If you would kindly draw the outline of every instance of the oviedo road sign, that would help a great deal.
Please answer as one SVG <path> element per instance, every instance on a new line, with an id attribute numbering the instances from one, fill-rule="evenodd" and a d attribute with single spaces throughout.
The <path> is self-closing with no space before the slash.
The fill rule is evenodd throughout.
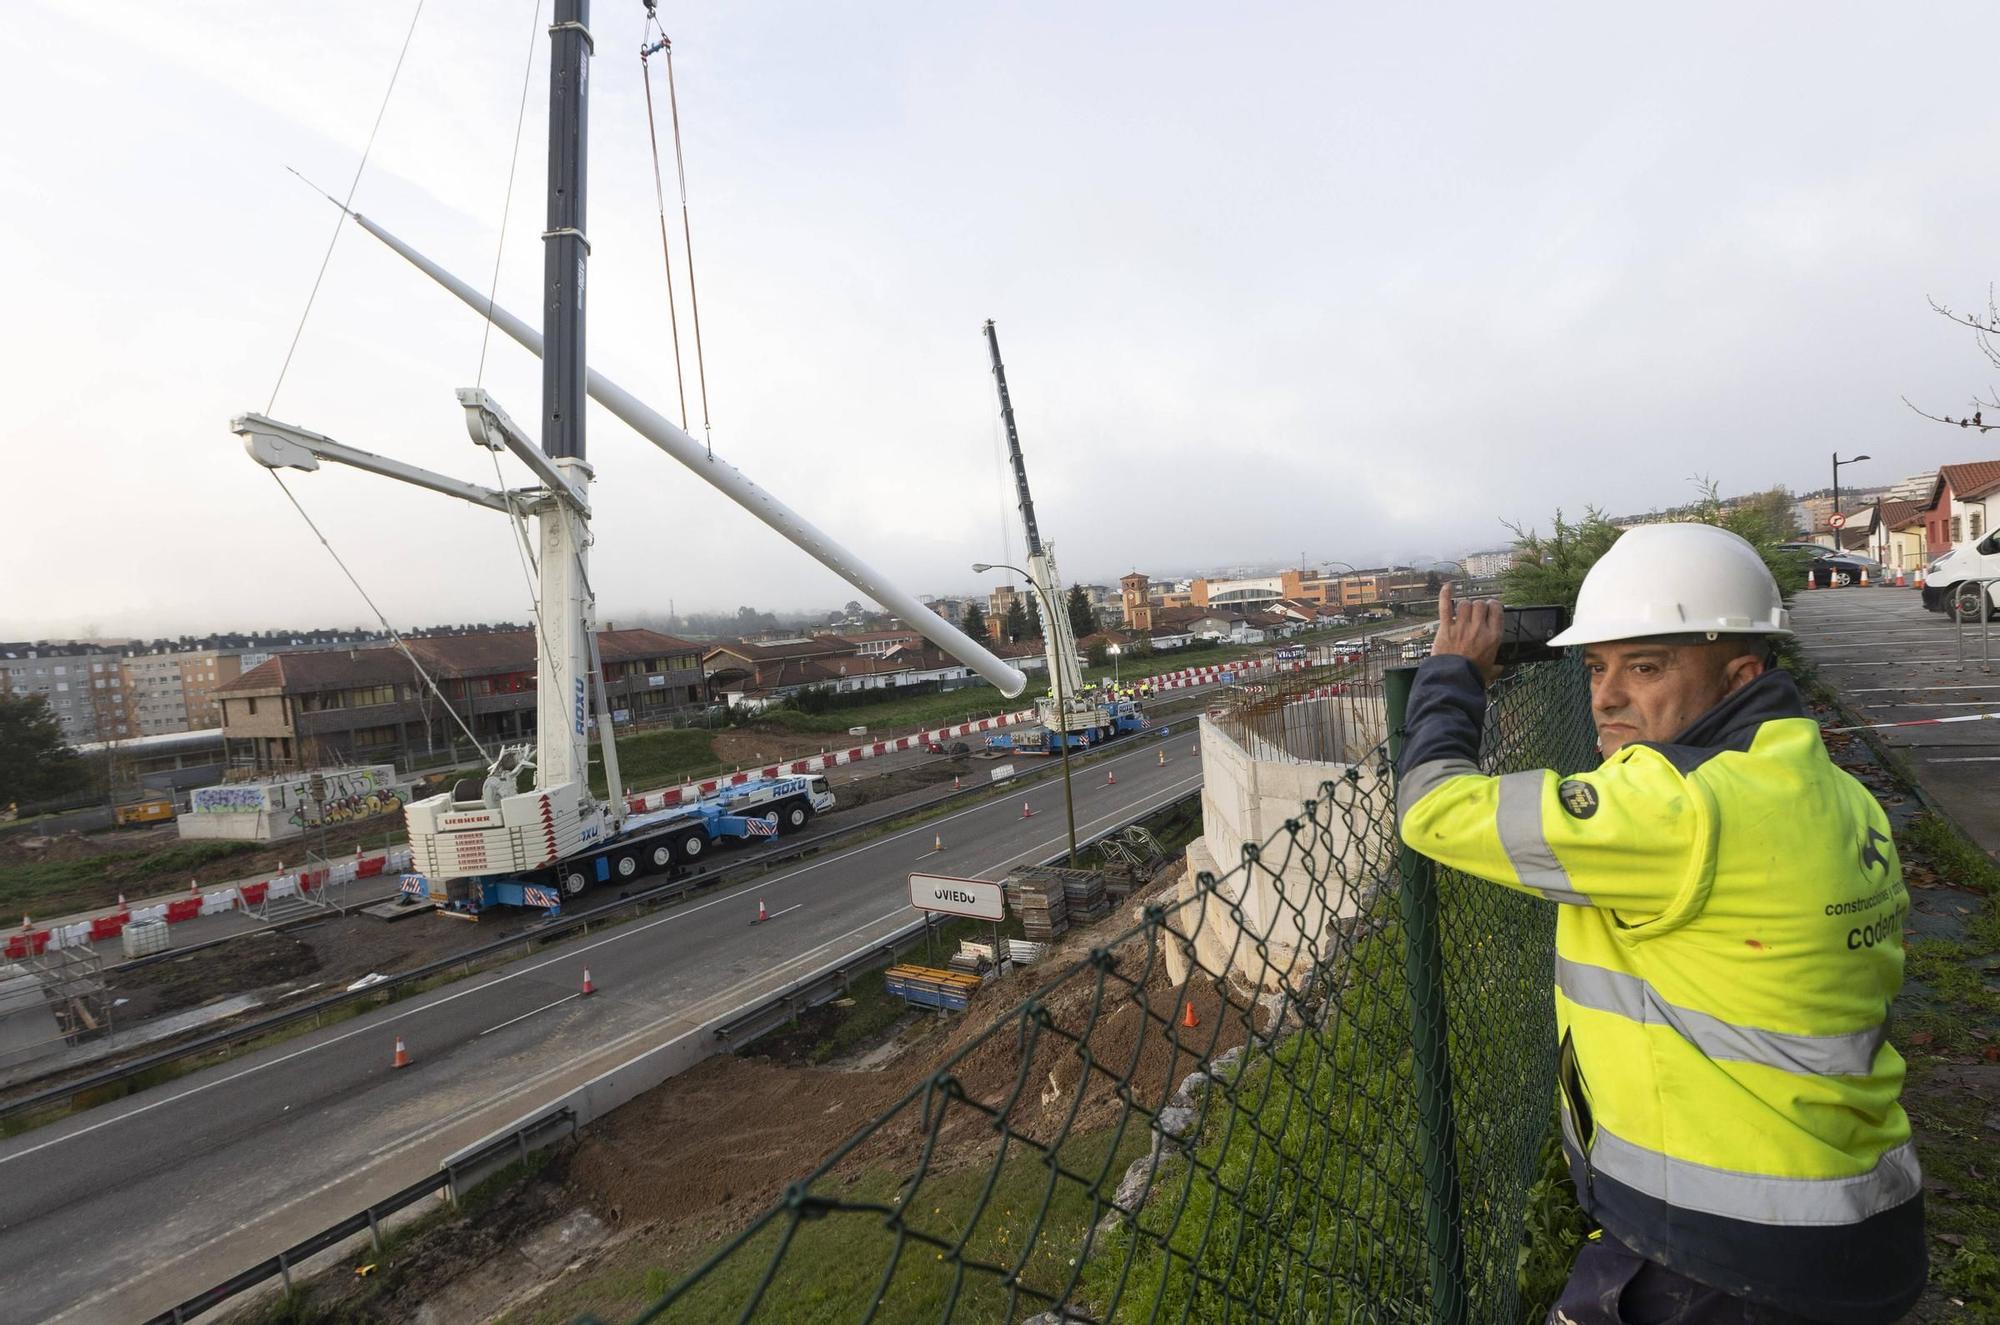
<path id="1" fill-rule="evenodd" d="M 1001 885 L 990 881 L 916 873 L 909 875 L 911 904 L 922 910 L 946 913 L 996 922 L 1004 919 L 1004 893 Z"/>

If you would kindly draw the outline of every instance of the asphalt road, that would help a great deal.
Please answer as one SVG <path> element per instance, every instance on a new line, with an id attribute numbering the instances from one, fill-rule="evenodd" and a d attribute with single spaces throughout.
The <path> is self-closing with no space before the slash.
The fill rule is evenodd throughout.
<path id="1" fill-rule="evenodd" d="M 1854 588 L 1801 592 L 1792 603 L 1793 622 L 1803 652 L 1864 723 L 1926 724 L 1889 727 L 1874 734 L 1879 742 L 1907 758 L 1924 789 L 1984 850 L 2000 850 L 2000 797 L 1994 796 L 1995 770 L 2000 767 L 2000 722 L 1972 720 L 1928 724 L 1936 719 L 1963 719 L 2000 710 L 2000 622 L 1954 625 L 1948 617 L 1924 610 L 1916 589 Z"/>
<path id="2" fill-rule="evenodd" d="M 0 1143 L 0 1316 L 7 1320 L 130 1321 L 163 1309 L 433 1171 L 445 1156 L 613 1066 L 909 923 L 907 874 L 912 870 L 998 879 L 1009 866 L 1046 859 L 1062 849 L 1066 831 L 1060 779 L 742 884 L 658 915 L 551 948 L 511 966 L 392 1006 Z M 1074 778 L 1079 836 L 1114 827 L 1201 785 L 1186 726 L 1089 763 Z M 390 1067 L 398 1035 L 413 1057 L 407 1069 Z M 598 992 L 587 1001 L 576 994 L 587 965 Z M 760 899 L 773 919 L 752 925 Z"/>

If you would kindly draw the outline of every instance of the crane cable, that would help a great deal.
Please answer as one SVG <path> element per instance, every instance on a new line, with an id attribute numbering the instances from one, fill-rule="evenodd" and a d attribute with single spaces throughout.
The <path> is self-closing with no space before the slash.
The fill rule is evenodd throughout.
<path id="1" fill-rule="evenodd" d="M 501 270 L 524 123 L 543 2 L 536 0 L 531 23 L 509 170 L 500 221 L 494 266 L 489 285 L 489 298 L 482 333 L 476 385 L 481 387 L 497 298 L 497 285 Z M 497 486 L 508 498 L 510 534 L 527 589 L 536 636 L 552 660 L 556 654 L 547 633 L 537 581 L 539 569 L 523 513 L 507 491 L 496 451 L 488 450 Z"/>
<path id="2" fill-rule="evenodd" d="M 670 250 L 664 208 L 662 176 L 650 75 L 650 57 L 664 53 L 690 299 L 692 328 L 707 457 L 713 460 L 711 419 L 707 391 L 683 148 L 673 68 L 671 42 L 658 22 L 655 0 L 644 0 L 647 12 L 640 53 L 657 202 L 668 287 L 668 299 L 683 430 L 688 426 L 682 361 L 678 335 L 677 307 L 673 291 Z M 648 33 L 657 33 L 655 40 L 643 41 Z"/>
<path id="3" fill-rule="evenodd" d="M 418 0 L 347 193 L 341 216 L 330 238 L 298 324 L 279 369 L 265 413 L 271 414 L 314 305 L 345 220 L 396 86 L 422 12 L 424 0 Z M 394 644 L 444 706 L 484 760 L 487 756 L 484 747 L 445 697 L 428 671 L 424 668 L 314 520 L 309 515 L 276 468 L 266 468 L 269 475 L 373 613 Z"/>

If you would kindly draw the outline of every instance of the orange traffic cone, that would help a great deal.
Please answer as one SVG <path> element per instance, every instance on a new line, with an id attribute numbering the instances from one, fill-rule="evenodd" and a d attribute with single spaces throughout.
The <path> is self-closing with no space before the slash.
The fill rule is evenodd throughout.
<path id="1" fill-rule="evenodd" d="M 1191 744 L 1190 749 L 1190 755 L 1198 754 L 1198 744 Z"/>
<path id="2" fill-rule="evenodd" d="M 1179 1024 L 1184 1028 L 1192 1029 L 1199 1027 L 1199 1021 L 1190 1000 L 1184 1004 L 1184 1014 Z"/>
<path id="3" fill-rule="evenodd" d="M 1859 587 L 1869 587 L 1870 583 L 1867 570 L 1864 566 L 1860 571 L 1859 582 Z"/>
<path id="4" fill-rule="evenodd" d="M 190 884 L 190 894 L 198 894 L 200 885 L 197 879 L 191 879 Z"/>
<path id="5" fill-rule="evenodd" d="M 1162 748 L 1158 753 L 1158 762 L 1160 766 L 1164 766 L 1165 760 L 1164 750 Z"/>
<path id="6" fill-rule="evenodd" d="M 1914 586 L 1921 591 L 1926 585 L 1925 572 L 1922 567 L 1918 567 L 1915 572 L 1914 581 Z"/>
<path id="7" fill-rule="evenodd" d="M 758 905 L 758 914 L 755 923 L 762 923 L 768 921 L 769 917 L 764 901 L 760 897 Z"/>
<path id="8" fill-rule="evenodd" d="M 943 851 L 941 833 L 934 835 L 934 843 L 933 852 L 939 852 Z"/>
<path id="9" fill-rule="evenodd" d="M 954 780 L 953 784 L 955 790 L 962 789 L 961 779 L 957 776 L 954 776 Z"/>
<path id="10" fill-rule="evenodd" d="M 1115 772 L 1107 772 L 1107 780 L 1105 785 L 1110 786 L 1116 784 Z"/>
<path id="11" fill-rule="evenodd" d="M 580 996 L 587 997 L 592 995 L 595 991 L 589 968 L 584 967 Z"/>
<path id="12" fill-rule="evenodd" d="M 410 1065 L 411 1059 L 401 1035 L 398 1035 L 395 1041 L 394 1059 L 392 1065 L 393 1069 L 400 1069 Z"/>
<path id="13" fill-rule="evenodd" d="M 1020 818 L 1025 819 L 1032 818 L 1034 813 L 1029 804 L 1024 801 Z"/>

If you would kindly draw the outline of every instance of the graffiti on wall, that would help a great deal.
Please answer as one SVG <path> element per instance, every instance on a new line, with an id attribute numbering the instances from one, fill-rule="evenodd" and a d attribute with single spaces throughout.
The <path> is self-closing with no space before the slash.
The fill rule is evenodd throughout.
<path id="1" fill-rule="evenodd" d="M 393 765 L 380 765 L 321 773 L 316 788 L 312 774 L 272 783 L 230 785 L 195 789 L 190 796 L 193 813 L 283 813 L 291 826 L 303 828 L 346 823 L 400 810 L 404 802 L 402 791 L 395 785 Z"/>
<path id="2" fill-rule="evenodd" d="M 191 813 L 228 813 L 261 812 L 265 807 L 265 787 L 256 785 L 200 787 L 191 793 Z"/>
<path id="3" fill-rule="evenodd" d="M 346 823 L 402 808 L 402 796 L 394 784 L 394 768 L 386 764 L 319 774 L 317 787 L 311 775 L 295 779 L 273 788 L 272 809 L 289 809 L 288 822 L 299 828 Z"/>
<path id="4" fill-rule="evenodd" d="M 391 786 L 336 797 L 330 793 L 322 804 L 315 806 L 309 800 L 292 811 L 287 821 L 298 828 L 347 823 L 402 809 L 403 801 L 400 791 Z"/>

